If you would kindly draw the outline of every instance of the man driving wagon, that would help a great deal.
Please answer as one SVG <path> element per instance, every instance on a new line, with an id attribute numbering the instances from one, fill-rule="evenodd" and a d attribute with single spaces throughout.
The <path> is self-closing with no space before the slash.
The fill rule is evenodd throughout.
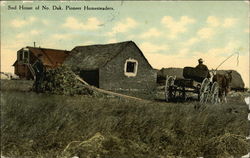
<path id="1" fill-rule="evenodd" d="M 214 83 L 210 82 L 209 78 L 211 78 L 211 76 L 209 70 L 206 65 L 203 64 L 204 60 L 200 59 L 198 61 L 199 64 L 195 67 L 184 67 L 183 71 L 183 75 L 184 79 L 182 78 L 178 78 L 171 76 L 167 76 L 165 88 L 165 93 L 166 101 L 179 99 L 184 100 L 188 99 L 186 94 L 187 92 L 191 93 L 198 94 L 198 100 L 203 103 L 208 101 L 209 100 L 213 103 L 217 102 L 218 100 L 218 89 L 219 91 L 218 83 Z"/>

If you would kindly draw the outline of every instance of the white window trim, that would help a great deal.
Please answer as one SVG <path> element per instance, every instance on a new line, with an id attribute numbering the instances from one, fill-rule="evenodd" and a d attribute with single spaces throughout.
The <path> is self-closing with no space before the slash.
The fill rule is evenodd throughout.
<path id="1" fill-rule="evenodd" d="M 134 59 L 130 58 L 125 61 L 124 70 L 124 75 L 128 77 L 135 77 L 137 75 L 138 65 L 138 61 Z M 135 62 L 136 63 L 135 66 L 135 71 L 133 72 L 127 72 L 127 63 L 129 62 Z"/>

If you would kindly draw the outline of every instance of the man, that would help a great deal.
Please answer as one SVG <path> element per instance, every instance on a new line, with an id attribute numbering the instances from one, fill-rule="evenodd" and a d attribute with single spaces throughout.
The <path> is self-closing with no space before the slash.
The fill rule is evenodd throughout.
<path id="1" fill-rule="evenodd" d="M 45 68 L 42 62 L 42 54 L 38 54 L 36 62 L 33 64 L 33 68 L 35 72 L 35 81 L 34 86 L 36 87 L 34 87 L 36 92 L 40 91 L 39 90 L 39 84 L 41 84 L 43 80 L 45 71 Z"/>
<path id="2" fill-rule="evenodd" d="M 211 76 L 209 72 L 209 70 L 207 66 L 202 63 L 204 62 L 202 58 L 201 57 L 198 61 L 199 64 L 196 66 L 196 68 L 201 70 L 205 70 L 209 73 L 207 73 L 207 78 L 210 78 Z"/>

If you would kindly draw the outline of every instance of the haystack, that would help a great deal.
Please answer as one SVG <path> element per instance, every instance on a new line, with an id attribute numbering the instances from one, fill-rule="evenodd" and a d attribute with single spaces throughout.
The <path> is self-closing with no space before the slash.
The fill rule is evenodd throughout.
<path id="1" fill-rule="evenodd" d="M 176 76 L 176 78 L 179 78 L 184 79 L 183 74 L 183 69 L 181 68 L 162 68 L 162 69 L 157 71 L 157 83 L 162 84 L 160 83 L 165 83 L 166 77 L 167 76 Z"/>
<path id="2" fill-rule="evenodd" d="M 232 71 L 232 81 L 230 85 L 233 90 L 244 90 L 245 85 L 243 80 L 241 76 L 237 71 L 233 70 L 218 70 L 217 73 L 220 74 L 226 74 L 226 71 Z"/>
<path id="3" fill-rule="evenodd" d="M 65 66 L 62 66 L 55 69 L 53 69 L 47 70 L 45 74 L 44 75 L 44 79 L 39 83 L 37 88 L 34 88 L 38 92 L 44 93 L 48 93 L 64 95 L 71 95 L 84 94 L 89 95 L 93 94 L 93 90 L 79 81 L 76 77 L 75 73 L 69 68 Z M 35 87 L 35 83 L 34 86 Z"/>

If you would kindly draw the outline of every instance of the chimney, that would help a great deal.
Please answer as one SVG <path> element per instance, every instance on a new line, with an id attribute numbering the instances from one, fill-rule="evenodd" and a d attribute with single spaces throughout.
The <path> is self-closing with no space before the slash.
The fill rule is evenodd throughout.
<path id="1" fill-rule="evenodd" d="M 34 42 L 34 47 L 36 47 L 36 42 Z"/>

